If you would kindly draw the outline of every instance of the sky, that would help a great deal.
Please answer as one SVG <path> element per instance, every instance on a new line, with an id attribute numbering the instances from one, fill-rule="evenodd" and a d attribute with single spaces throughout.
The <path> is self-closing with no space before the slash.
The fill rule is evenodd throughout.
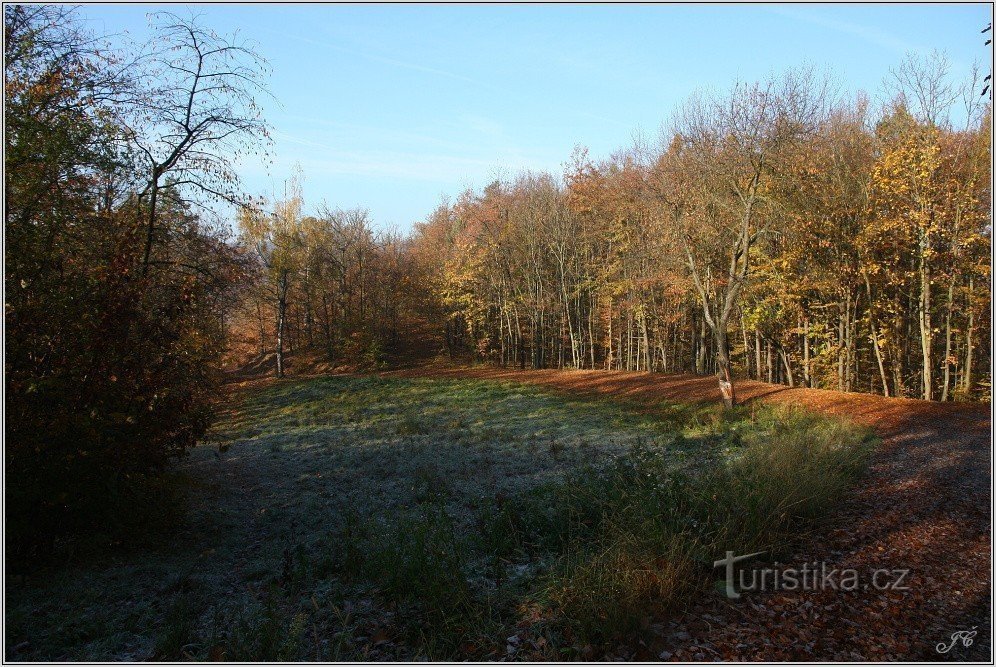
<path id="1" fill-rule="evenodd" d="M 170 5 L 173 13 L 198 13 L 205 27 L 250 39 L 273 67 L 269 87 L 275 99 L 265 103 L 265 116 L 274 129 L 273 167 L 250 163 L 239 166 L 246 189 L 255 194 L 279 194 L 296 164 L 303 169 L 305 206 L 366 207 L 379 227 L 406 230 L 433 211 L 445 195 L 454 200 L 462 191 L 526 169 L 560 174 L 575 145 L 585 145 L 596 160 L 628 146 L 640 135 L 653 139 L 676 107 L 694 91 L 705 88 L 724 90 L 737 80 L 753 81 L 804 64 L 830 69 L 843 90 L 868 92 L 875 99 L 887 74 L 910 52 L 923 55 L 936 49 L 947 53 L 955 76 L 966 74 L 975 60 L 987 64 L 991 54 L 980 32 L 992 19 L 990 4 L 764 5 L 258 5 Z M 123 33 L 140 42 L 149 36 L 147 16 L 157 5 L 85 5 L 79 13 L 97 33 Z"/>

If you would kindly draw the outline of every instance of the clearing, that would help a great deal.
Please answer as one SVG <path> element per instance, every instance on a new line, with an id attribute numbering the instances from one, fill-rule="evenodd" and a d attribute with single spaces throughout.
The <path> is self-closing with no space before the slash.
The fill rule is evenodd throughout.
<path id="1" fill-rule="evenodd" d="M 737 390 L 767 402 L 801 402 L 824 412 L 849 415 L 883 437 L 856 492 L 827 511 L 859 473 L 873 440 L 858 426 L 752 404 L 728 415 L 715 409 L 713 378 L 623 373 L 457 369 L 434 366 L 369 376 L 337 376 L 246 382 L 237 387 L 208 439 L 175 467 L 187 509 L 175 530 L 105 557 L 8 577 L 7 658 L 16 660 L 271 659 L 309 660 L 446 658 L 509 659 L 607 658 L 628 659 L 917 659 L 956 630 L 979 626 L 976 645 L 947 654 L 961 659 L 988 656 L 989 490 L 988 419 L 985 407 L 941 405 L 742 383 Z M 759 594 L 734 604 L 711 591 L 710 560 L 726 545 L 769 548 L 784 564 L 818 559 L 859 567 L 911 567 L 910 592 Z M 738 515 L 741 501 L 752 504 L 754 524 Z"/>

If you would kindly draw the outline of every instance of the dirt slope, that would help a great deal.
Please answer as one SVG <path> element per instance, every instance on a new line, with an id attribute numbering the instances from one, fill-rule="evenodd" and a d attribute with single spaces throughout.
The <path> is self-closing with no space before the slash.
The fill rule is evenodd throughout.
<path id="1" fill-rule="evenodd" d="M 605 657 L 624 660 L 991 660 L 991 428 L 989 405 L 937 403 L 810 389 L 794 389 L 745 380 L 737 385 L 739 399 L 798 404 L 829 414 L 846 416 L 874 428 L 883 440 L 866 477 L 851 497 L 840 505 L 819 534 L 807 536 L 789 565 L 800 568 L 803 563 L 826 562 L 828 568 L 854 568 L 866 582 L 876 568 L 911 570 L 903 584 L 909 590 L 807 591 L 750 594 L 735 602 L 709 595 L 678 619 L 655 619 L 637 646 L 619 646 Z M 406 376 L 469 377 L 537 383 L 561 390 L 619 396 L 653 405 L 659 401 L 710 402 L 720 399 L 713 377 L 597 371 L 535 371 L 427 366 L 388 373 Z M 977 631 L 970 646 L 960 644 L 940 655 L 935 647 L 950 644 L 952 632 Z"/>

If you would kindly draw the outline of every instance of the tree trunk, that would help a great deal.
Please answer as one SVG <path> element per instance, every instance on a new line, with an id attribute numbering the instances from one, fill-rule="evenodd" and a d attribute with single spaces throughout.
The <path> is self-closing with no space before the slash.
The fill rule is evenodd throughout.
<path id="1" fill-rule="evenodd" d="M 147 221 L 147 231 L 144 251 L 142 273 L 144 277 L 147 273 L 151 258 L 151 253 L 153 242 L 157 211 L 158 185 L 158 175 L 154 175 L 154 179 L 151 185 L 150 192 L 150 203 Z"/>
<path id="2" fill-rule="evenodd" d="M 941 401 L 948 400 L 952 367 L 955 361 L 952 357 L 952 332 L 951 325 L 955 285 L 957 281 L 957 273 L 954 273 L 948 286 L 947 305 L 945 320 L 945 334 L 944 375 Z M 956 207 L 952 240 L 954 260 L 954 270 L 957 272 L 959 256 L 959 232 L 961 220 L 961 207 Z"/>
<path id="3" fill-rule="evenodd" d="M 954 294 L 954 278 L 948 286 L 947 307 L 945 317 L 945 349 L 943 362 L 944 366 L 944 371 L 942 393 L 940 400 L 944 402 L 948 400 L 950 385 L 952 362 L 952 329 L 951 325 Z"/>
<path id="4" fill-rule="evenodd" d="M 933 343 L 931 316 L 931 295 L 929 266 L 925 255 L 930 246 L 924 241 L 922 245 L 919 261 L 920 287 L 920 297 L 918 307 L 922 360 L 922 395 L 924 400 L 932 400 L 932 341 Z"/>
<path id="5" fill-rule="evenodd" d="M 847 302 L 841 302 L 841 310 L 838 323 L 838 334 L 837 338 L 838 346 L 838 358 L 837 369 L 838 391 L 844 391 L 845 387 L 845 381 L 846 341 L 846 322 L 849 311 L 849 294 Z"/>
<path id="6" fill-rule="evenodd" d="M 732 380 L 729 357 L 726 326 L 725 322 L 717 321 L 713 331 L 716 350 L 716 370 L 718 382 L 725 408 L 731 408 L 736 405 L 735 389 Z"/>
<path id="7" fill-rule="evenodd" d="M 261 357 L 265 354 L 266 347 L 265 346 L 265 329 L 264 320 L 261 303 L 258 299 L 256 302 L 259 331 L 259 353 Z"/>
<path id="8" fill-rule="evenodd" d="M 878 333 L 876 324 L 877 320 L 874 308 L 874 303 L 871 285 L 866 272 L 862 271 L 866 288 L 868 300 L 868 306 L 871 338 L 882 385 L 883 395 L 887 397 L 890 395 L 884 361 L 880 345 L 878 339 Z"/>
<path id="9" fill-rule="evenodd" d="M 613 358 L 613 324 L 612 301 L 611 296 L 608 301 L 607 339 L 606 366 L 606 370 L 612 370 Z"/>
<path id="10" fill-rule="evenodd" d="M 807 388 L 812 386 L 810 367 L 810 344 L 809 335 L 810 325 L 808 315 L 805 315 L 803 322 L 803 346 L 804 364 L 803 368 L 804 378 L 804 384 Z"/>
<path id="11" fill-rule="evenodd" d="M 650 347 L 648 331 L 645 312 L 641 311 L 640 320 L 643 354 L 643 371 L 650 371 Z"/>
<path id="12" fill-rule="evenodd" d="M 756 379 L 760 382 L 763 378 L 763 366 L 761 344 L 761 337 L 759 331 L 755 329 L 754 335 L 755 343 L 755 353 Z"/>
<path id="13" fill-rule="evenodd" d="M 766 360 L 767 382 L 770 384 L 774 382 L 774 369 L 772 347 L 772 342 L 767 338 L 765 342 L 766 352 Z"/>
<path id="14" fill-rule="evenodd" d="M 277 332 L 276 343 L 276 355 L 277 377 L 284 377 L 284 354 L 283 350 L 284 334 L 286 319 L 286 314 L 288 282 L 288 271 L 283 271 L 279 283 Z"/>
<path id="15" fill-rule="evenodd" d="M 700 322 L 698 343 L 696 361 L 696 373 L 700 375 L 705 374 L 706 347 L 707 343 L 706 338 L 706 323 L 704 317 Z"/>
<path id="16" fill-rule="evenodd" d="M 750 378 L 751 371 L 750 354 L 750 347 L 748 341 L 747 331 L 744 322 L 743 313 L 741 310 L 740 315 L 740 327 L 741 329 L 744 347 L 744 366 L 747 371 L 748 378 Z"/>
<path id="17" fill-rule="evenodd" d="M 593 293 L 589 300 L 588 335 L 589 342 L 590 368 L 594 370 L 596 367 L 596 344 L 594 330 L 594 322 L 597 311 L 597 300 Z"/>
<path id="18" fill-rule="evenodd" d="M 966 356 L 964 374 L 963 389 L 966 394 L 970 394 L 972 387 L 973 342 L 972 341 L 974 330 L 974 310 L 972 306 L 972 299 L 974 288 L 974 276 L 970 276 L 967 308 L 968 312 L 968 324 L 966 332 Z"/>
<path id="19" fill-rule="evenodd" d="M 788 356 L 783 346 L 779 344 L 779 353 L 785 369 L 787 382 L 789 387 L 794 387 L 794 378 Z"/>

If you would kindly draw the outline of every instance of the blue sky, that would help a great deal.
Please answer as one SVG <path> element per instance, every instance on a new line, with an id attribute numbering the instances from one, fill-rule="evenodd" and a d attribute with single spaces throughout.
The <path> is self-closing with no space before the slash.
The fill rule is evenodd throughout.
<path id="1" fill-rule="evenodd" d="M 987 4 L 894 5 L 448 5 L 191 5 L 207 25 L 224 34 L 236 30 L 253 40 L 274 69 L 269 87 L 280 104 L 268 102 L 266 114 L 274 129 L 274 166 L 269 171 L 254 163 L 240 169 L 247 187 L 256 194 L 275 192 L 297 162 L 304 169 L 306 209 L 325 201 L 334 206 L 369 208 L 377 224 L 405 229 L 431 212 L 444 194 L 454 197 L 467 186 L 483 186 L 495 176 L 530 169 L 560 173 L 574 146 L 583 143 L 597 159 L 630 144 L 637 131 L 653 137 L 676 105 L 699 87 L 725 88 L 736 79 L 752 80 L 805 63 L 830 68 L 844 90 L 865 90 L 875 98 L 887 73 L 909 52 L 946 51 L 957 76 L 990 56 L 979 32 L 992 18 Z M 135 40 L 147 35 L 147 15 L 156 5 L 88 5 L 79 10 L 97 32 L 128 32 Z"/>

